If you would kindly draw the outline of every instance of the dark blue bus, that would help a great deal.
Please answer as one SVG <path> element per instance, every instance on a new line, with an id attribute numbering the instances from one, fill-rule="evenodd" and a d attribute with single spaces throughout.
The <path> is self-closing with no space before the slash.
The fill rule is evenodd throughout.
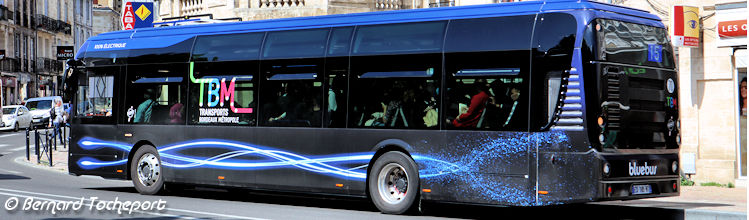
<path id="1" fill-rule="evenodd" d="M 551 0 L 471 6 L 394 11 L 140 29 L 105 33 L 89 39 L 76 54 L 67 92 L 74 98 L 69 173 L 132 180 L 140 194 L 156 194 L 171 183 L 367 197 L 384 213 L 404 213 L 422 200 L 493 205 L 530 206 L 679 195 L 679 125 L 674 55 L 665 28 L 658 17 L 644 11 L 594 2 L 574 0 Z"/>

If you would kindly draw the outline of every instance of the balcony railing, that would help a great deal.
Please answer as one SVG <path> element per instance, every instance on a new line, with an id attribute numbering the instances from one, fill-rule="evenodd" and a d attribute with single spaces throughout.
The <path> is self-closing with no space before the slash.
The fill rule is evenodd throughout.
<path id="1" fill-rule="evenodd" d="M 5 6 L 4 5 L 0 5 L 0 20 L 12 20 L 14 17 L 14 12 L 10 10 Z"/>
<path id="2" fill-rule="evenodd" d="M 71 34 L 71 25 L 65 22 L 55 19 L 42 15 L 36 15 L 36 27 L 40 29 L 44 29 L 53 32 L 63 33 L 67 34 Z"/>
<path id="3" fill-rule="evenodd" d="M 260 0 L 259 3 L 259 7 L 262 8 L 272 8 L 291 7 L 300 7 L 305 6 L 305 1 L 303 0 Z"/>
<path id="4" fill-rule="evenodd" d="M 54 59 L 46 58 L 37 58 L 36 65 L 36 69 L 41 72 L 45 72 L 54 73 L 56 74 L 62 72 L 63 66 L 62 62 Z"/>
<path id="5" fill-rule="evenodd" d="M 375 9 L 378 10 L 395 10 L 402 9 L 404 8 L 403 1 L 401 0 L 375 0 Z"/>
<path id="6" fill-rule="evenodd" d="M 430 8 L 441 7 L 450 7 L 455 6 L 455 1 L 430 1 L 429 6 Z"/>
<path id="7" fill-rule="evenodd" d="M 5 59 L 1 60 L 0 61 L 0 70 L 8 72 L 19 72 L 21 68 L 21 64 L 19 59 L 15 58 L 6 57 Z"/>

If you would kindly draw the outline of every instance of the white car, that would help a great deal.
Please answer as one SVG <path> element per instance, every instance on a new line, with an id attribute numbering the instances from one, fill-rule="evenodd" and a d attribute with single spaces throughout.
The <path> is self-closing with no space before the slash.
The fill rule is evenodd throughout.
<path id="1" fill-rule="evenodd" d="M 30 111 L 26 107 L 19 105 L 11 105 L 2 107 L 2 121 L 4 125 L 3 127 L 0 127 L 0 131 L 4 131 L 9 130 L 17 131 L 21 128 L 27 128 L 31 125 L 32 121 L 32 117 Z"/>
<path id="2" fill-rule="evenodd" d="M 32 119 L 32 125 L 36 127 L 45 127 L 49 125 L 50 119 L 50 110 L 53 106 L 54 101 L 62 103 L 62 98 L 59 96 L 48 96 L 50 97 L 45 97 L 31 98 L 26 101 L 25 107 L 30 111 Z"/>

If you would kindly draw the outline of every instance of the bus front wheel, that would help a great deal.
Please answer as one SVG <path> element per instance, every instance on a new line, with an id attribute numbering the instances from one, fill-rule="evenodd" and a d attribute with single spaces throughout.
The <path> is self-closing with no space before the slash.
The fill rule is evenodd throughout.
<path id="1" fill-rule="evenodd" d="M 148 145 L 144 145 L 137 150 L 130 165 L 130 175 L 136 189 L 140 194 L 149 195 L 158 194 L 163 187 L 164 182 L 161 170 L 161 163 L 159 155 L 156 149 L 152 146 Z"/>
<path id="2" fill-rule="evenodd" d="M 377 159 L 370 170 L 368 181 L 369 194 L 373 202 L 380 211 L 387 214 L 401 214 L 412 209 L 417 202 L 419 180 L 416 165 L 412 159 L 404 153 L 395 151 L 385 153 Z"/>

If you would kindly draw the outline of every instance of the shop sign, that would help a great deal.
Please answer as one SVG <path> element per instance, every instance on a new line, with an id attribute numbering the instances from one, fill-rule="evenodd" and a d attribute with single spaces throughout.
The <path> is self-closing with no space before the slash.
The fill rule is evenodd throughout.
<path id="1" fill-rule="evenodd" d="M 723 21 L 718 23 L 718 30 L 719 36 L 722 38 L 733 37 L 746 37 L 747 35 L 747 20 L 736 20 L 732 21 Z"/>
<path id="2" fill-rule="evenodd" d="M 16 81 L 15 77 L 2 77 L 2 83 L 3 87 L 8 87 L 15 88 Z"/>
<path id="3" fill-rule="evenodd" d="M 154 14 L 154 5 L 153 1 L 147 0 L 131 0 L 125 2 L 123 8 L 122 16 L 122 20 L 123 30 L 128 30 L 136 28 L 142 28 L 153 27 Z"/>
<path id="4" fill-rule="evenodd" d="M 671 35 L 674 46 L 689 47 L 699 47 L 699 34 L 700 30 L 699 13 L 699 8 L 688 6 L 674 6 L 672 12 L 672 22 Z"/>
<path id="5" fill-rule="evenodd" d="M 718 36 L 716 43 L 718 47 L 746 47 L 747 43 L 747 12 L 746 3 L 742 4 L 730 3 L 728 4 L 716 5 L 716 21 L 715 32 Z"/>
<path id="6" fill-rule="evenodd" d="M 135 18 L 134 13 L 132 7 L 132 2 L 126 2 L 123 8 L 124 8 L 124 13 L 123 11 L 122 18 L 123 30 L 130 30 L 134 28 L 135 20 Z"/>
<path id="7" fill-rule="evenodd" d="M 74 58 L 74 47 L 72 46 L 57 46 L 57 60 L 65 60 Z"/>

